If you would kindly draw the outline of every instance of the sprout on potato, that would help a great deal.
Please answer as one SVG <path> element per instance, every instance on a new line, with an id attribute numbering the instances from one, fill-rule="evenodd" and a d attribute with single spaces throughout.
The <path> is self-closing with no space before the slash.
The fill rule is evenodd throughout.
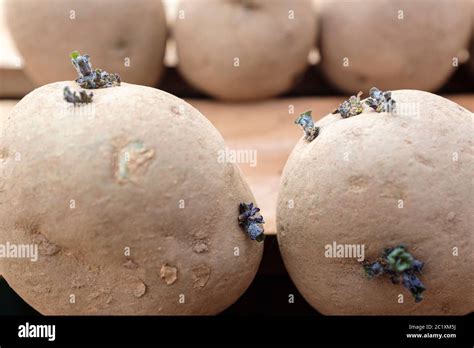
<path id="1" fill-rule="evenodd" d="M 71 52 L 71 61 L 77 72 L 79 76 L 76 80 L 80 87 L 88 89 L 107 88 L 109 87 L 120 86 L 121 80 L 119 74 L 111 74 L 101 69 L 93 69 L 91 64 L 89 55 L 82 55 L 77 51 Z"/>
<path id="2" fill-rule="evenodd" d="M 422 282 L 417 277 L 416 273 L 421 273 L 424 263 L 416 259 L 409 253 L 404 245 L 401 245 L 394 248 L 385 248 L 381 257 L 377 260 L 373 262 L 364 261 L 363 264 L 364 269 L 370 279 L 371 278 L 384 274 L 390 275 L 390 279 L 393 284 L 399 284 L 401 278 L 403 286 L 409 290 L 415 299 L 416 302 L 420 302 L 423 298 L 422 294 L 426 289 Z"/>

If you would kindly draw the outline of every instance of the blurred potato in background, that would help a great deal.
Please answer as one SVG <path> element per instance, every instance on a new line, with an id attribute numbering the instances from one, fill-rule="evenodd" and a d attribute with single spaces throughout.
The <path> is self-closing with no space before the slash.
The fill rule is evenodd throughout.
<path id="1" fill-rule="evenodd" d="M 276 96 L 291 89 L 302 76 L 308 65 L 308 54 L 315 45 L 316 39 L 316 17 L 311 0 L 205 0 L 199 1 L 187 0 L 179 2 L 178 15 L 175 23 L 174 32 L 178 54 L 178 67 L 184 78 L 192 85 L 210 95 L 224 100 L 241 100 L 258 99 Z"/>
<path id="2" fill-rule="evenodd" d="M 409 88 L 435 92 L 445 83 L 458 66 L 467 56 L 467 51 L 471 30 L 471 0 L 383 0 L 371 1 L 325 0 L 320 2 L 321 40 L 322 69 L 328 80 L 342 91 L 352 93 L 362 90 L 367 91 L 374 85 L 384 90 Z"/>
<path id="3" fill-rule="evenodd" d="M 111 72 L 117 72 L 125 82 L 152 86 L 156 85 L 163 72 L 163 60 L 167 35 L 165 12 L 161 0 L 20 0 L 6 0 L 5 7 L 7 23 L 16 45 L 24 60 L 27 74 L 38 86 L 57 81 L 74 79 L 75 73 L 67 56 L 74 50 L 90 55 L 93 67 L 99 67 Z"/>

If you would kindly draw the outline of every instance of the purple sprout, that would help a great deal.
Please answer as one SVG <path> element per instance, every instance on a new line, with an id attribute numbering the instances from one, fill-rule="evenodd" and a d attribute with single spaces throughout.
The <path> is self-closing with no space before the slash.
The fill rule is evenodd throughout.
<path id="1" fill-rule="evenodd" d="M 320 127 L 315 126 L 311 115 L 312 111 L 310 110 L 305 112 L 304 112 L 298 116 L 299 117 L 295 120 L 295 124 L 299 124 L 303 129 L 305 136 L 305 140 L 309 142 L 313 140 L 318 136 L 320 131 Z"/>
<path id="2" fill-rule="evenodd" d="M 420 302 L 423 298 L 422 294 L 426 289 L 421 281 L 416 274 L 421 274 L 424 264 L 422 261 L 416 259 L 409 253 L 404 245 L 400 245 L 394 248 L 385 248 L 382 256 L 373 262 L 364 262 L 363 266 L 366 273 L 369 278 L 384 274 L 389 275 L 392 284 L 399 284 L 401 282 L 404 287 L 408 289 L 415 299 L 415 302 Z"/>
<path id="3" fill-rule="evenodd" d="M 369 97 L 364 101 L 367 105 L 378 113 L 383 112 L 391 112 L 395 111 L 396 103 L 391 97 L 391 91 L 384 92 L 375 87 L 372 87 L 369 92 Z"/>
<path id="4" fill-rule="evenodd" d="M 89 89 L 105 88 L 109 87 L 120 86 L 121 82 L 120 76 L 117 74 L 110 74 L 107 72 L 100 69 L 93 69 L 91 64 L 89 55 L 81 55 L 79 52 L 75 51 L 70 54 L 71 61 L 77 72 L 79 77 L 75 80 L 82 88 Z"/>
<path id="5" fill-rule="evenodd" d="M 259 208 L 255 207 L 253 203 L 245 204 L 247 203 L 240 203 L 239 210 L 240 214 L 238 218 L 239 225 L 242 227 L 249 236 L 251 240 L 255 240 L 259 242 L 264 241 L 264 230 L 262 226 L 264 223 L 263 217 L 259 214 L 260 210 Z"/>
<path id="6" fill-rule="evenodd" d="M 65 86 L 63 90 L 63 95 L 65 100 L 70 103 L 74 104 L 75 107 L 77 103 L 78 104 L 83 104 L 90 103 L 92 102 L 93 94 L 92 92 L 88 94 L 85 90 L 80 90 L 78 95 L 76 91 L 72 92 L 68 86 Z"/>

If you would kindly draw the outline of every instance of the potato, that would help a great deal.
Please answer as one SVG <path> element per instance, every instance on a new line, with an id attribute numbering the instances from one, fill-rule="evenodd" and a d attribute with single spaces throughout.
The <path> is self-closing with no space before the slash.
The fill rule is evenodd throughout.
<path id="1" fill-rule="evenodd" d="M 310 0 L 291 1 L 287 0 L 217 0 L 195 1 L 189 0 L 180 2 L 174 33 L 178 55 L 178 67 L 185 79 L 197 88 L 217 98 L 228 100 L 245 100 L 265 98 L 275 96 L 289 90 L 305 71 L 309 51 L 314 45 L 316 37 L 316 21 Z"/>
<path id="2" fill-rule="evenodd" d="M 375 85 L 382 89 L 393 89 L 408 88 L 432 91 L 439 89 L 456 69 L 453 65 L 453 59 L 468 47 L 470 33 L 469 0 L 400 0 L 358 1 L 339 0 L 321 2 L 321 62 L 322 70 L 331 83 L 341 90 L 350 93 L 354 93 L 361 89 L 365 91 Z"/>
<path id="3" fill-rule="evenodd" d="M 78 91 L 77 83 L 64 81 L 47 85 L 35 90 L 22 99 L 12 110 L 6 121 L 4 136 L 0 140 L 0 188 L 0 243 L 4 245 L 38 245 L 39 258 L 35 263 L 25 258 L 1 258 L 1 272 L 12 288 L 26 301 L 43 314 L 65 315 L 72 314 L 166 315 L 183 314 L 215 314 L 232 305 L 247 288 L 255 276 L 263 251 L 263 244 L 252 241 L 238 223 L 239 202 L 256 202 L 236 164 L 218 162 L 218 151 L 226 149 L 223 140 L 215 128 L 194 108 L 182 100 L 160 90 L 130 84 L 93 90 L 93 103 L 73 106 L 63 100 L 63 86 Z"/>
<path id="4" fill-rule="evenodd" d="M 320 135 L 311 142 L 301 139 L 295 147 L 284 169 L 278 198 L 277 213 L 278 240 L 285 265 L 294 283 L 308 302 L 324 315 L 454 315 L 467 314 L 473 310 L 473 239 L 472 188 L 473 156 L 473 114 L 462 107 L 437 95 L 415 90 L 399 90 L 392 93 L 398 114 L 378 113 L 365 107 L 363 114 L 344 119 L 338 114 L 330 114 L 315 124 L 320 127 Z M 360 261 L 374 262 L 385 248 L 393 248 L 403 243 L 413 257 L 426 263 L 419 278 L 426 287 L 423 300 L 416 303 L 409 291 L 400 284 L 394 286 L 386 274 L 369 280 Z M 351 245 L 364 247 L 364 258 L 349 253 Z M 347 253 L 333 256 L 331 252 L 347 246 Z"/>
<path id="5" fill-rule="evenodd" d="M 38 86 L 53 82 L 70 79 L 71 63 L 62 59 L 75 49 L 89 54 L 94 58 L 93 63 L 97 66 L 106 66 L 109 70 L 119 73 L 123 80 L 132 83 L 152 86 L 156 85 L 163 72 L 163 63 L 167 31 L 164 9 L 159 0 L 139 0 L 135 1 L 123 0 L 45 0 L 41 1 L 31 0 L 6 0 L 7 23 L 17 46 L 24 59 L 26 72 Z"/>

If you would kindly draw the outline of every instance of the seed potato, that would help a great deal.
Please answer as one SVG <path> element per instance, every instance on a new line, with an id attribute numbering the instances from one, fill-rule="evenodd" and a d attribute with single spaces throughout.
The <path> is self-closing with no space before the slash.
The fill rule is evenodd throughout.
<path id="1" fill-rule="evenodd" d="M 206 118 L 184 101 L 160 90 L 124 83 L 120 86 L 93 90 L 93 103 L 75 106 L 63 100 L 63 87 L 78 90 L 77 83 L 65 81 L 46 85 L 25 96 L 13 109 L 5 121 L 5 132 L 0 141 L 0 177 L 2 181 L 0 196 L 0 243 L 38 245 L 39 257 L 37 263 L 26 259 L 0 258 L 1 273 L 13 289 L 28 303 L 43 314 L 55 315 L 84 314 L 152 315 L 217 314 L 234 303 L 247 288 L 255 276 L 262 255 L 263 245 L 250 239 L 238 224 L 239 202 L 256 202 L 237 165 L 218 162 L 218 151 L 226 148 L 223 139 Z"/>
<path id="2" fill-rule="evenodd" d="M 277 213 L 278 240 L 285 265 L 293 281 L 306 300 L 321 313 L 328 315 L 464 315 L 474 310 L 473 294 L 473 212 L 472 175 L 474 167 L 473 150 L 473 113 L 458 105 L 437 95 L 415 90 L 399 90 L 391 93 L 401 114 L 377 113 L 366 108 L 362 114 L 345 119 L 337 114 L 330 114 L 315 124 L 321 127 L 319 136 L 311 142 L 301 139 L 295 147 L 284 169 L 278 198 Z M 415 258 L 425 263 L 420 278 L 426 288 L 423 301 L 417 303 L 401 284 L 395 285 L 385 275 L 369 280 L 360 262 L 350 257 L 332 258 L 325 256 L 325 247 L 334 243 L 365 245 L 365 261 L 375 261 L 384 249 L 404 244 Z M 403 303 L 399 303 L 399 294 L 403 295 Z"/>

